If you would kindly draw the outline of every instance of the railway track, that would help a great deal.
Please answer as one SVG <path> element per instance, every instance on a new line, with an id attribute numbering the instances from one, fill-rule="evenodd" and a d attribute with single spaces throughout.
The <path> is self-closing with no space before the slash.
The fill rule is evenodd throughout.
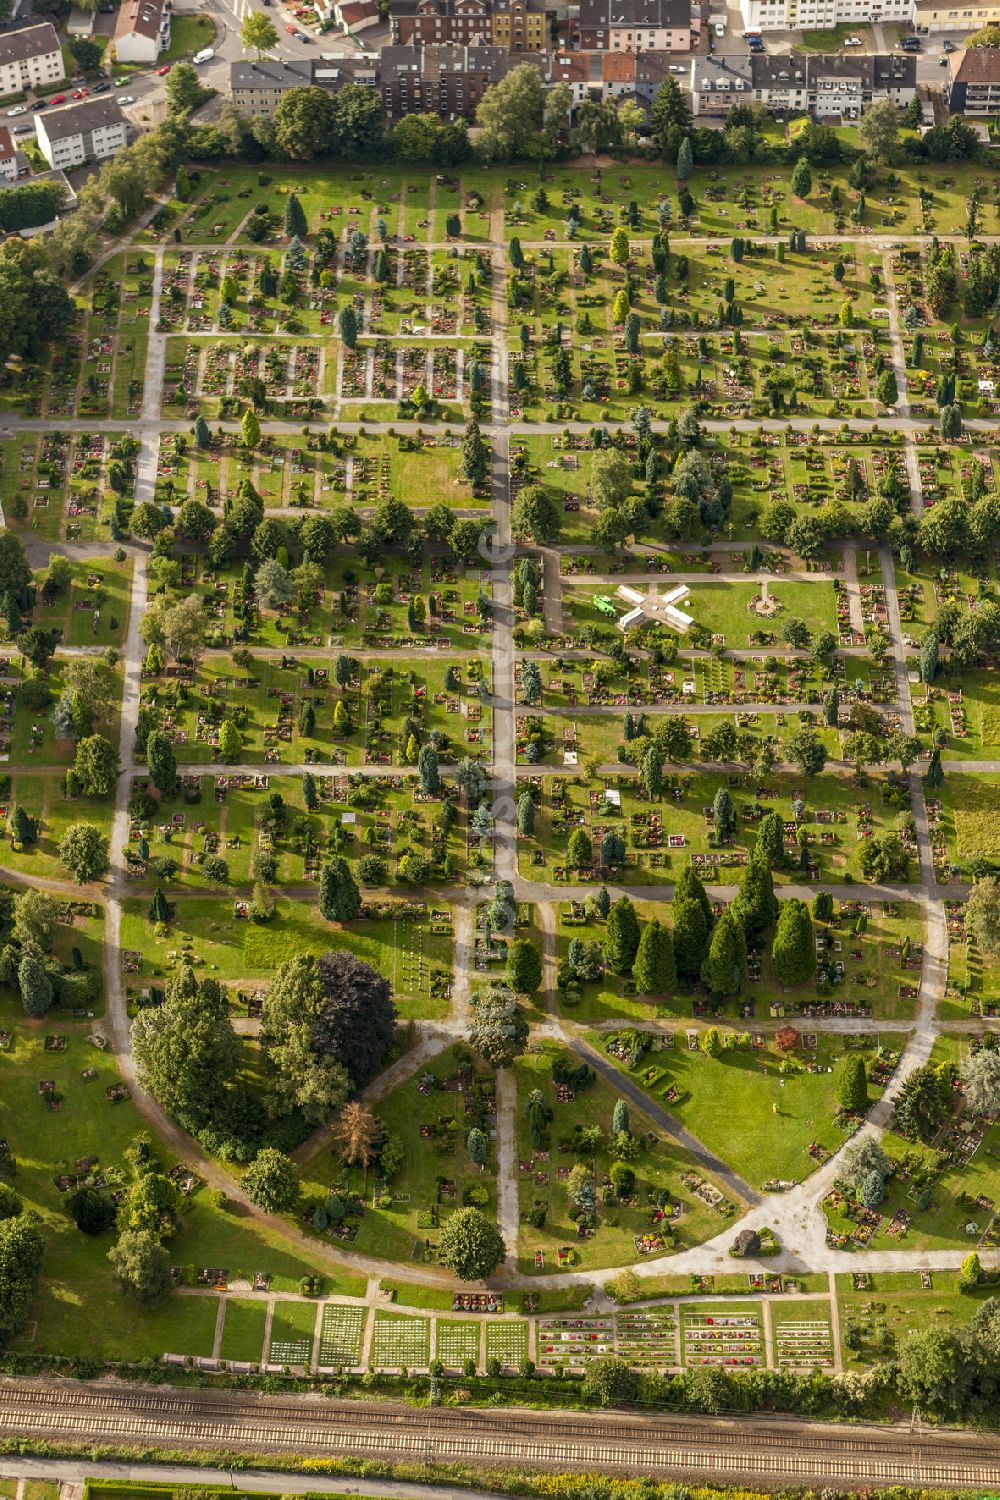
<path id="1" fill-rule="evenodd" d="M 0 1434 L 11 1437 L 297 1453 L 307 1457 L 350 1455 L 395 1460 L 480 1463 L 485 1466 L 583 1469 L 634 1474 L 677 1474 L 705 1479 L 956 1487 L 995 1489 L 1000 1485 L 1000 1441 L 984 1435 L 718 1418 L 462 1410 L 337 1401 L 319 1397 L 281 1398 L 242 1393 L 0 1380 Z"/>

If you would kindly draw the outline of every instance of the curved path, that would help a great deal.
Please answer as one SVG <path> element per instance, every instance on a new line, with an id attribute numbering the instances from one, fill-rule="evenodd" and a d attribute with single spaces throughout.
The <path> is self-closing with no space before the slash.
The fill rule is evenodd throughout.
<path id="1" fill-rule="evenodd" d="M 548 1014 L 535 1032 L 578 1052 L 747 1206 L 746 1225 L 772 1225 L 782 1244 L 782 1254 L 759 1268 L 821 1271 L 957 1265 L 965 1252 L 868 1251 L 846 1255 L 828 1248 L 820 1202 L 836 1175 L 835 1159 L 784 1195 L 762 1196 L 682 1128 L 586 1040 L 582 1029 L 554 1014 L 556 940 L 553 904 L 584 897 L 590 889 L 522 878 L 518 872 L 515 796 L 519 771 L 515 749 L 515 653 L 512 636 L 509 437 L 554 432 L 550 424 L 510 422 L 506 406 L 507 311 L 502 226 L 486 248 L 493 260 L 493 339 L 501 354 L 493 374 L 491 421 L 483 425 L 493 444 L 491 515 L 495 524 L 486 563 L 492 579 L 494 607 L 491 634 L 495 874 L 512 881 L 517 899 L 540 904 Z M 146 603 L 148 549 L 132 545 L 132 594 L 126 641 L 120 739 L 121 777 L 118 783 L 111 837 L 112 877 L 102 890 L 0 871 L 11 884 L 36 886 L 62 896 L 104 899 L 107 911 L 104 964 L 109 1040 L 138 1110 L 181 1160 L 317 1263 L 429 1285 L 446 1285 L 452 1278 L 434 1267 L 403 1266 L 327 1245 L 251 1205 L 237 1183 L 190 1139 L 138 1085 L 130 1047 L 127 999 L 119 958 L 122 902 L 142 889 L 125 881 L 124 865 L 143 649 L 139 627 Z M 913 771 L 909 777 L 918 844 L 919 882 L 888 887 L 824 886 L 840 898 L 880 897 L 918 902 L 925 916 L 924 958 L 916 1016 L 904 1026 L 906 1047 L 891 1086 L 864 1128 L 878 1134 L 888 1122 L 893 1093 L 931 1051 L 948 969 L 943 898 L 965 892 L 963 884 L 936 884 L 921 780 Z M 465 1033 L 475 975 L 473 915 L 477 891 L 434 892 L 455 903 L 455 970 L 451 1014 L 442 1022 L 417 1024 L 415 1046 L 370 1086 L 367 1096 L 375 1101 Z M 152 498 L 161 436 L 188 429 L 188 422 L 161 420 L 166 336 L 157 333 L 152 318 L 141 417 L 132 425 L 140 443 L 137 498 Z M 499 1090 L 500 1217 L 511 1251 L 518 1227 L 512 1083 L 501 1074 Z M 886 591 L 899 712 L 904 728 L 912 732 L 912 707 L 891 554 L 881 547 L 879 557 Z M 640 1263 L 642 1276 L 729 1266 L 730 1223 L 712 1241 L 679 1254 Z M 496 1275 L 500 1284 L 538 1288 L 607 1281 L 619 1268 L 525 1277 L 511 1259 Z M 922 509 L 916 440 L 928 427 L 910 414 L 904 398 L 891 430 L 901 436 L 916 511 Z M 543 548 L 545 620 L 551 630 L 562 623 L 558 548 Z M 785 431 L 791 423 L 717 419 L 703 424 L 711 432 Z M 812 419 L 797 425 L 826 431 L 879 432 L 875 421 Z M 121 431 L 122 421 L 59 420 L 60 431 L 85 433 Z M 49 431 L 50 421 L 3 415 L 0 434 Z M 106 543 L 55 544 L 57 550 L 80 558 L 106 555 Z M 664 885 L 622 887 L 634 899 L 666 901 L 672 887 Z M 326 1147 L 330 1137 L 321 1130 L 295 1154 L 304 1163 Z M 300 434 L 300 423 L 265 419 L 261 425 L 269 435 Z M 1000 770 L 1000 762 L 946 761 L 948 771 Z M 369 433 L 416 431 L 417 423 L 364 422 Z M 163 251 L 152 249 L 154 313 L 162 285 Z M 866 248 L 884 253 L 907 236 L 866 239 Z M 759 577 L 824 582 L 831 573 L 792 573 Z M 890 329 L 897 366 L 900 329 L 892 295 Z M 321 767 L 267 765 L 260 772 L 285 775 Z M 816 1021 L 816 1030 L 866 1029 L 846 1023 Z M 781 893 L 810 899 L 817 888 L 788 886 Z M 692 573 L 691 580 L 731 576 L 743 583 L 754 575 Z M 315 899 L 313 887 L 287 888 L 299 899 Z M 736 887 L 719 884 L 712 894 L 728 900 Z M 969 422 L 968 429 L 991 434 L 994 424 Z M 853 554 L 843 570 L 849 590 L 853 585 Z M 588 433 L 589 423 L 562 423 L 571 432 Z M 346 768 L 353 774 L 386 774 L 379 768 Z M 214 767 L 200 764 L 180 769 L 210 775 Z M 634 548 L 637 560 L 655 553 L 656 548 Z M 341 430 L 356 430 L 362 423 L 339 422 Z M 223 431 L 236 431 L 238 423 L 222 422 Z M 606 576 L 580 574 L 589 583 Z M 529 775 L 556 770 L 530 767 Z M 587 545 L 565 550 L 585 554 Z"/>

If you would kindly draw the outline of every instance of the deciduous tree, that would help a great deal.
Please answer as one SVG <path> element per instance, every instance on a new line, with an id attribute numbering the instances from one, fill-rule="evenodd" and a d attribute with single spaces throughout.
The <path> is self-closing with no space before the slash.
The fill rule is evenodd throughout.
<path id="1" fill-rule="evenodd" d="M 498 1229 L 476 1208 L 462 1208 L 451 1214 L 444 1223 L 439 1242 L 439 1257 L 442 1263 L 462 1280 L 470 1281 L 487 1278 L 506 1257 L 506 1247 Z"/>

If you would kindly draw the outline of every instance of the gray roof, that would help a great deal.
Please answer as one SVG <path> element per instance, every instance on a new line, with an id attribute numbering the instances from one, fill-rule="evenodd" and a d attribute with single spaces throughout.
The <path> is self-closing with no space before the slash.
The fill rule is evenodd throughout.
<path id="1" fill-rule="evenodd" d="M 312 62 L 313 76 L 313 83 L 335 89 L 349 83 L 365 84 L 373 87 L 377 80 L 377 64 L 374 59 L 358 56 L 324 56 Z"/>
<path id="2" fill-rule="evenodd" d="M 51 53 L 61 51 L 57 34 L 52 24 L 47 22 L 29 26 L 0 35 L 0 66 Z"/>
<path id="3" fill-rule="evenodd" d="M 691 66 L 691 90 L 703 92 L 725 89 L 749 90 L 752 83 L 751 59 L 745 54 L 717 55 L 693 58 Z"/>
<path id="4" fill-rule="evenodd" d="M 250 90 L 257 89 L 266 90 L 286 89 L 311 85 L 313 78 L 313 60 L 298 60 L 287 62 L 269 59 L 258 61 L 236 61 L 231 64 L 230 84 L 232 89 Z"/>
<path id="5" fill-rule="evenodd" d="M 36 130 L 41 124 L 50 141 L 62 140 L 103 127 L 125 122 L 125 116 L 116 101 L 108 96 L 79 101 L 47 111 L 36 122 Z"/>
<path id="6" fill-rule="evenodd" d="M 489 45 L 450 43 L 435 43 L 422 46 L 395 45 L 383 48 L 380 55 L 380 75 L 383 86 L 403 77 L 417 79 L 423 82 L 435 82 L 453 74 L 485 76 L 493 82 L 503 78 L 513 65 L 506 49 Z M 536 61 L 540 67 L 543 59 L 518 55 L 517 64 Z"/>
<path id="7" fill-rule="evenodd" d="M 661 84 L 669 74 L 671 65 L 677 65 L 678 60 L 675 54 L 658 50 L 647 49 L 636 53 L 636 67 L 635 76 L 637 84 Z"/>
<path id="8" fill-rule="evenodd" d="M 902 54 L 801 54 L 794 51 L 788 54 L 755 54 L 750 59 L 754 89 L 772 90 L 793 89 L 816 89 L 822 80 L 856 82 L 863 91 L 891 88 L 914 88 L 916 80 L 916 58 Z"/>
<path id="9" fill-rule="evenodd" d="M 808 60 L 809 84 L 814 87 L 818 79 L 856 80 L 866 89 L 890 87 L 913 87 L 916 79 L 916 57 L 902 53 L 873 55 L 863 54 L 852 56 L 844 54 L 812 55 Z"/>
<path id="10" fill-rule="evenodd" d="M 779 89 L 786 88 L 803 89 L 807 88 L 806 67 L 807 59 L 801 54 L 792 52 L 786 55 L 765 53 L 754 55 L 750 58 L 753 85 L 755 89 Z"/>
<path id="11" fill-rule="evenodd" d="M 580 0 L 579 26 L 586 31 L 595 28 L 607 29 L 616 26 L 683 28 L 691 25 L 691 0 Z"/>

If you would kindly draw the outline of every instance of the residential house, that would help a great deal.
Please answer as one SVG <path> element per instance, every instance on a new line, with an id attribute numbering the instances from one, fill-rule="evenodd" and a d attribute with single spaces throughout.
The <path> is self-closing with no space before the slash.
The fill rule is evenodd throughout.
<path id="1" fill-rule="evenodd" d="M 909 22 L 914 0 L 740 0 L 743 23 L 745 31 L 799 30 L 828 28 L 837 25 L 879 25 L 886 22 Z"/>
<path id="2" fill-rule="evenodd" d="M 912 17 L 913 25 L 917 31 L 927 33 L 963 31 L 972 32 L 988 26 L 1000 26 L 1000 0 L 967 8 L 950 8 L 939 0 L 915 0 Z"/>
<path id="3" fill-rule="evenodd" d="M 1000 109 L 1000 53 L 997 49 L 984 47 L 964 49 L 949 56 L 949 78 L 947 100 L 950 113 L 967 115 L 971 117 L 994 116 Z"/>
<path id="4" fill-rule="evenodd" d="M 11 96 L 30 89 L 43 93 L 65 77 L 65 70 L 58 36 L 53 24 L 47 22 L 21 28 L 0 34 L 0 96 Z"/>
<path id="5" fill-rule="evenodd" d="M 382 19 L 377 0 L 336 0 L 330 7 L 329 19 L 333 20 L 347 36 L 355 36 L 364 31 L 380 24 Z"/>
<path id="6" fill-rule="evenodd" d="M 17 151 L 9 130 L 6 126 L 0 126 L 0 183 L 7 185 L 17 182 L 18 170 Z"/>
<path id="7" fill-rule="evenodd" d="M 161 54 L 169 48 L 171 35 L 171 0 L 122 0 L 118 14 L 114 36 L 115 54 L 118 62 L 138 64 L 155 63 Z"/>
<path id="8" fill-rule="evenodd" d="M 916 59 L 912 54 L 811 55 L 808 60 L 808 111 L 817 121 L 834 116 L 844 119 L 855 119 L 873 103 L 888 99 L 899 108 L 904 108 L 913 99 L 916 89 Z"/>
<path id="9" fill-rule="evenodd" d="M 546 83 L 550 85 L 567 84 L 571 91 L 574 108 L 589 98 L 599 98 L 603 96 L 602 68 L 602 58 L 600 54 L 563 50 L 550 53 L 546 75 Z"/>
<path id="10" fill-rule="evenodd" d="M 391 46 L 382 49 L 380 61 L 380 89 L 386 114 L 392 120 L 410 113 L 436 113 L 445 118 L 474 118 L 477 106 L 486 90 L 501 79 L 519 62 L 531 61 L 542 71 L 545 59 L 534 55 L 524 55 L 515 62 L 505 49 L 487 45 L 442 44 L 422 47 Z"/>
<path id="11" fill-rule="evenodd" d="M 580 0 L 579 31 L 581 49 L 585 51 L 650 51 L 690 53 L 699 33 L 700 21 L 692 19 L 692 0 Z"/>
<path id="12" fill-rule="evenodd" d="M 539 53 L 545 51 L 548 43 L 548 15 L 541 0 L 493 0 L 491 38 L 493 45 L 518 53 Z"/>
<path id="13" fill-rule="evenodd" d="M 113 155 L 127 144 L 128 124 L 120 107 L 112 97 L 104 96 L 84 100 L 39 113 L 34 120 L 37 143 L 51 168 L 67 170 L 89 161 L 104 159 Z"/>
<path id="14" fill-rule="evenodd" d="M 690 83 L 692 116 L 709 118 L 726 117 L 734 104 L 750 102 L 753 97 L 753 84 L 750 58 L 744 53 L 726 56 L 720 54 L 693 58 L 690 67 Z"/>

